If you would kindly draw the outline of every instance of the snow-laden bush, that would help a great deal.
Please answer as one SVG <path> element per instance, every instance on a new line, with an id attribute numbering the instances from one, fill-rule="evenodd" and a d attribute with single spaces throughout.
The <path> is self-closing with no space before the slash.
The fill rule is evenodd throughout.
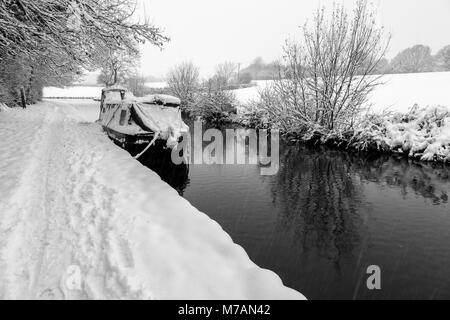
<path id="1" fill-rule="evenodd" d="M 270 117 L 269 114 L 265 108 L 261 108 L 259 100 L 255 100 L 247 103 L 241 110 L 242 110 L 237 116 L 234 121 L 246 127 L 257 129 L 266 129 L 274 127 L 274 122 L 269 121 Z"/>
<path id="2" fill-rule="evenodd" d="M 368 150 L 375 146 L 378 149 L 384 151 L 389 150 L 395 152 L 403 153 L 411 157 L 419 158 L 425 161 L 450 161 L 450 107 L 438 106 L 421 109 L 416 105 L 407 114 L 396 113 L 392 114 L 370 115 L 359 124 L 353 135 L 350 145 L 359 150 Z"/>
<path id="3" fill-rule="evenodd" d="M 272 127 L 269 122 L 268 119 L 268 114 L 263 110 L 256 108 L 252 108 L 250 109 L 245 109 L 245 111 L 238 116 L 237 122 L 246 127 L 249 127 L 257 129 L 268 129 Z"/>
<path id="4" fill-rule="evenodd" d="M 195 94 L 195 99 L 188 105 L 187 110 L 192 118 L 200 118 L 209 123 L 221 123 L 229 121 L 230 115 L 236 113 L 236 99 L 234 93 L 229 91 L 218 89 L 213 87 Z"/>
<path id="5" fill-rule="evenodd" d="M 276 103 L 276 98 L 268 98 L 261 102 L 256 101 L 248 104 L 237 118 L 238 123 L 247 127 L 258 128 L 277 128 L 290 140 L 302 141 L 307 143 L 322 144 L 367 152 L 373 152 L 400 153 L 406 156 L 426 161 L 450 162 L 450 107 L 440 106 L 420 108 L 416 104 L 408 113 L 396 113 L 368 114 L 360 117 L 352 129 L 329 129 L 316 123 L 307 123 L 300 126 L 294 121 L 289 122 L 287 117 L 278 118 L 268 110 L 269 103 Z"/>

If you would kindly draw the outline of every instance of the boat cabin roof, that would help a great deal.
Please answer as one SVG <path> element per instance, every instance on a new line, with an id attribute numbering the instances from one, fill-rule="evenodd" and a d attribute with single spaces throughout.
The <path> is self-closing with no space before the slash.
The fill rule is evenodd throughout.
<path id="1" fill-rule="evenodd" d="M 124 102 L 127 103 L 134 103 L 136 100 L 132 92 L 128 91 L 126 88 L 119 86 L 113 86 L 105 88 L 102 91 L 102 97 L 104 97 L 104 103 L 109 104 L 119 104 Z"/>
<path id="2" fill-rule="evenodd" d="M 113 85 L 115 86 L 106 87 L 102 89 L 102 92 L 106 92 L 123 91 L 129 91 L 126 88 L 118 85 Z"/>
<path id="3" fill-rule="evenodd" d="M 154 94 L 152 95 L 148 95 L 144 97 L 138 98 L 137 97 L 137 102 L 144 104 L 155 104 L 159 105 L 172 107 L 176 107 L 180 106 L 181 102 L 182 101 L 178 98 L 170 95 L 158 94 Z"/>
<path id="4" fill-rule="evenodd" d="M 119 86 L 112 86 L 102 89 L 102 99 L 105 104 L 112 104 L 129 103 L 127 104 L 139 103 L 144 105 L 149 104 L 164 106 L 169 107 L 179 107 L 182 101 L 178 98 L 170 95 L 160 94 L 154 94 L 143 97 L 136 98 L 130 90 L 129 92 L 126 88 Z"/>

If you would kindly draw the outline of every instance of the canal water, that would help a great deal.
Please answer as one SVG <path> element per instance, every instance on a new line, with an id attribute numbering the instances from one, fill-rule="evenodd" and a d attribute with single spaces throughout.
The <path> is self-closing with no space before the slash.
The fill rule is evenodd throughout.
<path id="1" fill-rule="evenodd" d="M 415 162 L 390 156 L 372 158 L 324 148 L 311 148 L 299 145 L 292 146 L 281 143 L 280 148 L 280 169 L 275 176 L 261 176 L 259 165 L 192 165 L 188 167 L 168 167 L 161 161 L 142 160 L 197 208 L 219 223 L 235 242 L 243 247 L 254 262 L 260 266 L 274 271 L 280 276 L 284 284 L 298 290 L 310 299 L 450 299 L 450 167 Z M 367 286 L 367 268 L 373 265 L 379 266 L 381 273 L 381 290 L 369 290 Z"/>

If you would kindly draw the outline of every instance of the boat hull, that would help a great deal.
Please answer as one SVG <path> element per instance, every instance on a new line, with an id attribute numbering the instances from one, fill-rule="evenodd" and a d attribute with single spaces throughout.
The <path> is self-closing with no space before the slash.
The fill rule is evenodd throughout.
<path id="1" fill-rule="evenodd" d="M 149 143 L 153 140 L 154 136 L 154 133 L 150 133 L 130 134 L 120 132 L 105 126 L 102 126 L 104 130 L 111 139 L 120 144 L 137 145 L 145 145 Z"/>
<path id="2" fill-rule="evenodd" d="M 153 140 L 155 135 L 153 132 L 137 134 L 127 134 L 110 128 L 102 125 L 104 131 L 105 131 L 110 139 L 117 145 L 130 152 L 134 156 L 142 152 Z M 163 139 L 157 139 L 152 145 L 151 149 L 169 149 L 166 147 L 167 141 Z"/>

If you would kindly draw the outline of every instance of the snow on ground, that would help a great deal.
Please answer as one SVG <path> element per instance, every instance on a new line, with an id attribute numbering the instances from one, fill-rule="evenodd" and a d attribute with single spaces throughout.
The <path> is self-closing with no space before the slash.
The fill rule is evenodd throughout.
<path id="1" fill-rule="evenodd" d="M 406 112 L 416 104 L 422 107 L 440 105 L 450 106 L 450 96 L 449 92 L 450 84 L 450 72 L 438 72 L 434 73 L 424 73 L 387 75 L 381 79 L 386 84 L 377 87 L 368 100 L 372 105 L 372 110 L 378 112 L 387 109 L 400 112 Z M 244 103 L 250 100 L 258 98 L 258 90 L 270 85 L 271 81 L 257 81 L 258 86 L 244 89 L 235 90 L 236 97 L 240 102 Z"/>
<path id="2" fill-rule="evenodd" d="M 303 299 L 302 294 L 284 287 L 279 277 L 270 271 L 257 267 L 242 248 L 234 243 L 218 224 L 192 206 L 154 173 L 132 159 L 128 153 L 114 145 L 92 120 L 97 119 L 98 106 L 92 102 L 47 101 L 24 110 L 16 109 L 0 113 L 0 298 L 47 299 L 57 298 L 76 299 L 109 299 L 113 298 L 162 299 Z M 82 281 L 79 291 L 77 278 Z"/>
<path id="3" fill-rule="evenodd" d="M 257 100 L 259 96 L 258 94 L 260 90 L 270 86 L 274 82 L 270 80 L 261 80 L 257 81 L 252 81 L 257 84 L 256 86 L 252 87 L 234 90 L 233 91 L 238 101 L 242 103 L 246 103 L 253 100 Z"/>
<path id="4" fill-rule="evenodd" d="M 98 86 L 70 86 L 66 87 L 44 87 L 43 98 L 53 98 L 57 97 L 62 98 L 100 98 L 101 94 L 102 87 Z M 159 89 L 167 87 L 167 82 L 150 82 L 145 84 L 148 88 Z"/>
<path id="5" fill-rule="evenodd" d="M 11 109 L 3 103 L 0 103 L 0 112 L 7 112 Z"/>
<path id="6" fill-rule="evenodd" d="M 165 81 L 161 82 L 149 82 L 145 83 L 145 86 L 149 88 L 158 89 L 166 88 L 168 86 L 167 82 L 163 82 Z"/>
<path id="7" fill-rule="evenodd" d="M 450 106 L 450 97 L 449 93 L 450 81 L 450 72 L 437 72 L 433 73 L 400 74 L 394 75 L 387 75 L 381 80 L 386 83 L 375 89 L 369 100 L 373 105 L 373 111 L 382 111 L 386 109 L 399 112 L 408 112 L 416 103 L 421 107 L 443 105 Z"/>
<path id="8" fill-rule="evenodd" d="M 73 86 L 69 87 L 64 87 L 60 88 L 56 87 L 45 87 L 43 93 L 43 98 L 52 98 L 56 97 L 69 98 L 77 97 L 78 98 L 101 98 L 101 93 L 102 87 L 86 86 Z"/>

